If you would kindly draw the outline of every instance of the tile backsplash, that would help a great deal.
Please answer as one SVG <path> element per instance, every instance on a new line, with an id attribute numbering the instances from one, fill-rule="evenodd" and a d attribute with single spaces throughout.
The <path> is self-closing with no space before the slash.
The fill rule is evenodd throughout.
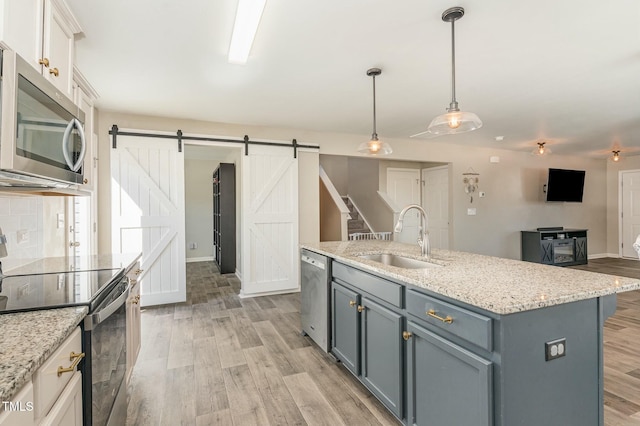
<path id="1" fill-rule="evenodd" d="M 7 247 L 8 256 L 1 259 L 5 273 L 11 269 L 25 264 L 44 256 L 45 249 L 43 240 L 44 234 L 44 223 L 43 219 L 44 203 L 44 197 L 0 196 L 0 226 L 7 239 Z"/>

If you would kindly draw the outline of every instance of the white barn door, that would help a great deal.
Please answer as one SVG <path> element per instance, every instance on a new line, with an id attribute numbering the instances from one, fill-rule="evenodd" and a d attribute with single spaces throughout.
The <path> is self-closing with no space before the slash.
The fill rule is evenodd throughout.
<path id="1" fill-rule="evenodd" d="M 146 306 L 186 301 L 185 245 L 184 186 L 184 152 L 178 152 L 178 142 L 174 139 L 164 139 L 149 137 L 117 136 L 117 149 L 111 149 L 112 239 L 112 249 L 114 253 L 141 252 L 141 305 Z"/>
<path id="2" fill-rule="evenodd" d="M 251 145 L 249 149 L 249 155 L 242 155 L 242 279 L 241 297 L 294 291 L 299 288 L 298 221 L 298 161 L 293 156 L 292 150 L 278 147 Z"/>

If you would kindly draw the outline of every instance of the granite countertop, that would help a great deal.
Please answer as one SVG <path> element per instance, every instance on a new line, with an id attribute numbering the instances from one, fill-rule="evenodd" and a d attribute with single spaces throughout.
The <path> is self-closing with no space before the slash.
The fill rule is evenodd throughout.
<path id="1" fill-rule="evenodd" d="M 390 266 L 357 257 L 364 254 L 390 253 L 421 259 L 419 246 L 395 242 L 375 241 L 354 241 L 324 242 L 313 244 L 302 244 L 301 247 L 333 258 L 339 261 L 371 272 L 375 274 L 412 285 L 488 311 L 503 315 L 603 296 L 620 292 L 640 289 L 640 280 L 560 267 L 469 253 L 434 249 L 429 261 L 442 266 L 425 269 L 407 269 Z"/>
<path id="2" fill-rule="evenodd" d="M 142 255 L 139 253 L 127 253 L 123 254 L 112 254 L 70 257 L 51 257 L 39 259 L 25 265 L 5 271 L 6 276 L 26 275 L 52 273 L 59 273 L 86 270 L 126 268 L 133 265 Z"/>
<path id="3" fill-rule="evenodd" d="M 88 311 L 87 307 L 73 307 L 67 308 L 24 312 L 0 315 L 0 360 L 0 401 L 9 401 L 32 376 L 35 372 L 75 329 L 86 315 Z"/>

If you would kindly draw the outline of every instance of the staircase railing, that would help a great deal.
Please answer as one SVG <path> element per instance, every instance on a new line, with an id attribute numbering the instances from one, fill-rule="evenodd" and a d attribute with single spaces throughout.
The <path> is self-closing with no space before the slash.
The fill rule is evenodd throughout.
<path id="1" fill-rule="evenodd" d="M 329 177 L 321 165 L 319 168 L 319 174 L 320 178 L 324 184 L 332 199 L 335 205 L 338 209 L 341 215 L 340 226 L 341 240 L 346 241 L 348 237 L 348 220 L 351 219 L 350 213 L 349 209 L 343 200 Z"/>

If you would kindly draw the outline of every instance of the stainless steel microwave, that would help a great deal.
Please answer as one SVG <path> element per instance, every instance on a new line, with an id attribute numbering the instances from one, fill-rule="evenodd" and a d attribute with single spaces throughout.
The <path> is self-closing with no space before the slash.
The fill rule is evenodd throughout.
<path id="1" fill-rule="evenodd" d="M 83 128 L 84 124 L 84 114 L 75 104 L 21 57 L 12 50 L 0 50 L 1 77 L 0 88 L 0 187 L 22 187 L 63 188 L 82 183 L 84 179 L 84 160 L 86 145 Z"/>

